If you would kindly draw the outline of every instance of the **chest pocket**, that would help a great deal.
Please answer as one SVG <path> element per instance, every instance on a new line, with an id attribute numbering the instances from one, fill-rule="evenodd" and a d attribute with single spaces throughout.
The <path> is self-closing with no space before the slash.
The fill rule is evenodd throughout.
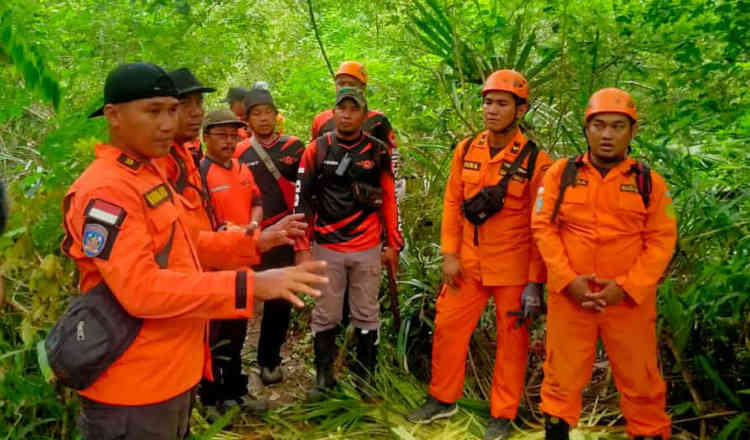
<path id="1" fill-rule="evenodd" d="M 169 252 L 175 232 L 178 213 L 174 205 L 168 201 L 155 208 L 146 208 L 150 210 L 148 214 L 150 226 L 151 226 L 154 248 L 155 258 L 162 268 L 166 267 L 166 263 L 168 259 Z"/>
<path id="2" fill-rule="evenodd" d="M 523 181 L 519 181 L 515 179 L 511 179 L 508 184 L 504 208 L 516 210 L 525 209 L 529 204 L 525 197 L 526 193 L 526 188 L 528 185 L 528 179 L 523 179 Z"/>
<path id="3" fill-rule="evenodd" d="M 560 217 L 564 218 L 566 222 L 578 223 L 583 222 L 588 223 L 591 219 L 590 210 L 585 209 L 585 206 L 588 201 L 589 195 L 589 189 L 587 185 L 578 184 L 575 186 L 569 186 L 566 191 L 560 208 Z"/>
<path id="4" fill-rule="evenodd" d="M 621 190 L 619 194 L 618 207 L 619 214 L 622 220 L 633 226 L 639 225 L 643 225 L 645 221 L 647 212 L 640 194 L 635 190 L 634 192 Z"/>
<path id="5" fill-rule="evenodd" d="M 481 174 L 480 163 L 478 162 L 471 162 L 467 164 L 465 161 L 464 167 L 461 171 L 461 179 L 464 189 L 464 198 L 468 199 L 474 196 L 480 189 Z"/>

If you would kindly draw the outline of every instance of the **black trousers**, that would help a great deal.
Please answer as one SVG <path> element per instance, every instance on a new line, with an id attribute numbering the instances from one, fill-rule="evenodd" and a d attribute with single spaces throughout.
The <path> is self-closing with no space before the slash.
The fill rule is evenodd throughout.
<path id="1" fill-rule="evenodd" d="M 190 432 L 189 426 L 192 407 L 194 399 L 194 389 L 190 389 L 176 397 L 160 403 L 138 406 L 122 406 L 100 403 L 81 396 L 81 414 L 79 423 L 82 439 L 87 440 L 179 440 L 186 439 Z"/>
<path id="2" fill-rule="evenodd" d="M 291 304 L 283 300 L 276 300 L 265 302 L 258 344 L 258 364 L 263 367 L 275 367 L 281 364 L 281 348 L 287 336 L 291 312 Z M 290 246 L 281 246 L 263 254 L 261 264 L 254 269 L 258 271 L 294 265 L 294 249 Z"/>
<path id="3" fill-rule="evenodd" d="M 235 320 L 212 320 L 209 325 L 209 337 L 211 349 L 212 367 L 214 381 L 202 380 L 199 392 L 200 399 L 203 405 L 215 405 L 226 400 L 239 399 L 247 393 L 248 377 L 242 374 L 242 360 L 241 353 L 247 333 L 248 320 L 243 319 Z"/>

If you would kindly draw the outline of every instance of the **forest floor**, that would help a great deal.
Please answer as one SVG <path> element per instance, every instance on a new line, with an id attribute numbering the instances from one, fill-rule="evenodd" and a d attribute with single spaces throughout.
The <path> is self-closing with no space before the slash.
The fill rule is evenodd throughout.
<path id="1" fill-rule="evenodd" d="M 250 377 L 248 390 L 251 395 L 266 401 L 271 411 L 263 417 L 240 414 L 234 417 L 232 424 L 220 432 L 213 432 L 197 410 L 193 415 L 197 426 L 206 429 L 199 439 L 235 440 L 246 439 L 383 439 L 415 440 L 482 439 L 486 422 L 486 402 L 468 401 L 460 404 L 459 414 L 453 418 L 428 425 L 412 425 L 403 418 L 413 406 L 421 403 L 424 396 L 424 385 L 404 373 L 396 374 L 389 373 L 388 383 L 378 382 L 374 401 L 363 400 L 347 380 L 345 370 L 338 368 L 345 389 L 328 401 L 316 405 L 304 404 L 306 393 L 314 381 L 315 374 L 313 365 L 312 334 L 308 329 L 292 326 L 282 350 L 284 382 L 265 387 L 260 380 L 257 360 L 257 345 L 260 328 L 260 319 L 253 319 L 248 328 L 248 334 L 243 352 L 245 371 Z M 618 414 L 616 396 L 607 395 L 608 366 L 605 360 L 596 363 L 592 384 L 585 393 L 586 406 L 594 404 L 597 408 L 587 417 L 582 417 L 579 427 L 571 433 L 571 440 L 585 440 L 625 439 L 624 428 Z M 522 409 L 518 418 L 525 426 L 512 439 L 542 440 L 545 436 L 538 416 Z M 526 390 L 526 399 L 537 400 L 538 385 Z M 256 309 L 260 318 L 261 306 Z M 383 389 L 390 390 L 386 396 Z"/>

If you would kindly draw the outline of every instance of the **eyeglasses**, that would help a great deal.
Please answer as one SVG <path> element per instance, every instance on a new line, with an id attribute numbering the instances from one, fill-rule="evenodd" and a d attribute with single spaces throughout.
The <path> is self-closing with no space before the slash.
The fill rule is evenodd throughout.
<path id="1" fill-rule="evenodd" d="M 206 133 L 206 135 L 214 137 L 217 139 L 224 141 L 234 141 L 238 142 L 243 138 L 236 133 L 215 133 L 209 132 L 211 133 Z"/>

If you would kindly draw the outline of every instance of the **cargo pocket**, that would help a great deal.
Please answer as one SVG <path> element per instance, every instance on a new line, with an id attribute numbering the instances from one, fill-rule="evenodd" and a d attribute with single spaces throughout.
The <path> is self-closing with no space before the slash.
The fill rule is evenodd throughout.
<path id="1" fill-rule="evenodd" d="M 474 196 L 478 192 L 479 188 L 479 183 L 481 179 L 480 171 L 476 170 L 462 169 L 461 179 L 464 187 L 464 198 L 468 199 Z"/>
<path id="2" fill-rule="evenodd" d="M 618 208 L 621 219 L 628 225 L 628 229 L 631 230 L 636 227 L 645 223 L 647 213 L 640 193 L 636 192 L 631 192 L 621 191 L 619 197 Z"/>
<path id="3" fill-rule="evenodd" d="M 170 203 L 163 203 L 162 205 L 154 209 L 149 212 L 149 219 L 153 233 L 154 243 L 154 252 L 157 253 L 161 251 L 168 243 L 172 234 L 172 225 L 176 222 L 178 215 L 176 208 Z"/>
<path id="4" fill-rule="evenodd" d="M 521 182 L 511 179 L 508 185 L 506 196 L 504 203 L 504 209 L 515 210 L 520 210 L 524 209 L 528 206 L 528 202 L 525 200 L 524 195 L 528 180 Z"/>

